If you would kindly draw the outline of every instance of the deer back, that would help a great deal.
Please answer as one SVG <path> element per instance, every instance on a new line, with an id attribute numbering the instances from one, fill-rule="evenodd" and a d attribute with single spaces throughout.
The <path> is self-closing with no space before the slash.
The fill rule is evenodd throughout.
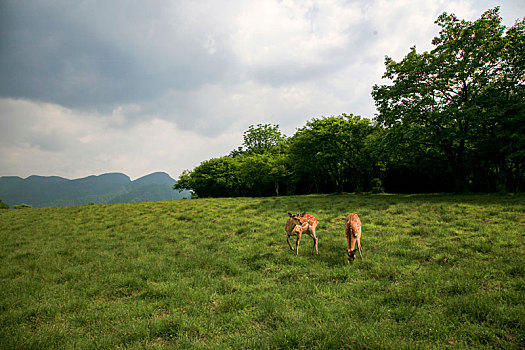
<path id="1" fill-rule="evenodd" d="M 347 219 L 345 225 L 345 232 L 347 236 L 356 238 L 360 238 L 361 234 L 362 226 L 360 219 L 357 214 L 353 213 L 352 213 L 347 216 Z"/>
<path id="2" fill-rule="evenodd" d="M 311 227 L 315 229 L 318 224 L 319 221 L 312 215 L 310 214 L 303 214 L 300 220 L 302 225 L 303 224 L 306 223 Z"/>

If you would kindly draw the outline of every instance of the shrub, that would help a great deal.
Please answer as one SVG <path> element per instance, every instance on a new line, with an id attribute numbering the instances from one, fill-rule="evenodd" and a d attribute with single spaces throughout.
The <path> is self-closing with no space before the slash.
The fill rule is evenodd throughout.
<path id="1" fill-rule="evenodd" d="M 19 205 L 15 205 L 14 208 L 15 209 L 25 209 L 32 208 L 32 205 L 24 204 L 24 203 Z"/>
<path id="2" fill-rule="evenodd" d="M 6 204 L 0 199 L 0 209 L 9 209 L 9 206 Z"/>
<path id="3" fill-rule="evenodd" d="M 382 182 L 379 178 L 373 178 L 371 181 L 371 192 L 376 194 L 379 193 L 383 193 L 384 191 L 383 187 Z"/>

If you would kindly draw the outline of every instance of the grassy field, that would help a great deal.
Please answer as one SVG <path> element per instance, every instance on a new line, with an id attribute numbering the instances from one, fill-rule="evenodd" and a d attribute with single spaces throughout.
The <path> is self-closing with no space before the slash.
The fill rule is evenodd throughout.
<path id="1" fill-rule="evenodd" d="M 72 349 L 115 348 L 269 349 L 274 348 L 369 349 L 488 348 L 525 349 L 525 197 L 490 195 L 315 195 L 271 198 L 206 199 L 74 207 L 0 211 L 0 349 L 68 348 Z M 287 247 L 284 226 L 289 211 L 295 213 L 306 211 L 318 217 L 319 256 L 312 254 L 312 239 L 303 237 L 298 258 Z M 349 212 L 358 212 L 363 223 L 363 260 L 357 259 L 353 265 L 346 264 L 344 219 Z"/>

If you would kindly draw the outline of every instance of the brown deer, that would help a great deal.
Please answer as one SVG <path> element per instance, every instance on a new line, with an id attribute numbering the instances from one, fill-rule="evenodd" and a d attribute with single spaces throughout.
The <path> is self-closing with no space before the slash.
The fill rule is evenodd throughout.
<path id="1" fill-rule="evenodd" d="M 287 236 L 287 242 L 289 246 L 292 251 L 294 250 L 290 242 L 290 236 L 297 236 L 295 252 L 296 250 L 296 255 L 298 255 L 301 236 L 304 233 L 308 234 L 314 241 L 313 248 L 316 254 L 318 254 L 318 239 L 316 235 L 316 228 L 319 221 L 312 215 L 304 213 L 292 215 L 291 213 L 288 213 L 289 217 L 285 225 L 285 229 Z"/>
<path id="2" fill-rule="evenodd" d="M 351 263 L 354 261 L 356 251 L 358 251 L 361 259 L 362 259 L 361 245 L 360 238 L 361 240 L 362 225 L 360 219 L 356 213 L 352 213 L 347 216 L 345 226 L 345 231 L 347 243 L 347 248 L 343 249 L 346 251 L 348 258 L 348 262 Z M 355 247 L 357 242 L 357 248 Z"/>

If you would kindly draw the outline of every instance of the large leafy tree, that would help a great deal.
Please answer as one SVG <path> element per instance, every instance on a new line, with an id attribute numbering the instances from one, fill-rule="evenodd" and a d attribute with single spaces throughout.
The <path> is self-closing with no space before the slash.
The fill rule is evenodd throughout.
<path id="1" fill-rule="evenodd" d="M 362 119 L 358 116 L 344 114 L 336 117 L 315 118 L 307 123 L 305 127 L 299 129 L 290 140 L 288 155 L 298 187 L 309 186 L 301 191 L 300 189 L 296 192 L 327 192 L 349 190 L 362 190 L 364 183 L 369 177 L 370 164 L 368 154 L 364 154 L 365 145 L 369 136 L 373 133 L 374 128 L 368 119 Z"/>
<path id="2" fill-rule="evenodd" d="M 191 171 L 184 171 L 177 182 L 174 186 L 174 190 L 179 190 L 190 189 L 195 194 L 200 197 L 226 197 L 239 195 L 238 165 L 235 159 L 227 156 L 226 157 L 214 158 L 201 162 L 201 164 Z"/>
<path id="3" fill-rule="evenodd" d="M 269 124 L 257 124 L 256 126 L 250 125 L 248 129 L 243 135 L 243 147 L 239 147 L 237 151 L 232 152 L 233 156 L 240 155 L 239 159 L 239 174 L 242 180 L 243 193 L 246 195 L 253 195 L 258 196 L 275 194 L 279 196 L 281 186 L 288 173 L 284 152 L 287 138 L 280 130 L 279 125 Z"/>
<path id="4" fill-rule="evenodd" d="M 389 133 L 403 136 L 390 138 L 409 140 L 433 154 L 439 153 L 447 163 L 457 191 L 464 191 L 469 180 L 468 163 L 479 154 L 479 136 L 484 135 L 484 130 L 496 127 L 502 117 L 515 120 L 523 117 L 523 105 L 515 102 L 523 99 L 523 36 L 523 20 L 507 31 L 501 23 L 499 8 L 486 11 L 478 20 L 471 22 L 459 19 L 452 14 L 443 13 L 435 23 L 442 28 L 439 34 L 431 43 L 436 47 L 429 52 L 417 53 L 415 46 L 399 63 L 386 56 L 386 71 L 383 77 L 392 80 L 391 84 L 374 86 L 372 94 L 379 112 L 375 119 L 378 124 L 387 128 Z M 485 102 L 494 98 L 504 110 L 490 111 Z M 507 94 L 505 98 L 497 97 L 503 89 Z M 515 157 L 520 158 L 519 151 Z"/>
<path id="5" fill-rule="evenodd" d="M 272 151 L 279 148 L 280 145 L 285 141 L 286 137 L 279 129 L 279 125 L 267 124 L 257 124 L 256 126 L 250 125 L 248 130 L 243 133 L 243 144 L 244 148 L 247 152 L 258 153 L 260 154 Z"/>
<path id="6" fill-rule="evenodd" d="M 475 139 L 476 146 L 480 151 L 476 158 L 478 178 L 482 180 L 480 184 L 482 190 L 492 191 L 497 190 L 517 191 L 522 190 L 524 185 L 523 181 L 525 162 L 525 20 L 518 22 L 507 31 L 502 52 L 497 80 L 486 87 L 477 102 L 487 121 L 482 129 L 478 129 Z"/>

